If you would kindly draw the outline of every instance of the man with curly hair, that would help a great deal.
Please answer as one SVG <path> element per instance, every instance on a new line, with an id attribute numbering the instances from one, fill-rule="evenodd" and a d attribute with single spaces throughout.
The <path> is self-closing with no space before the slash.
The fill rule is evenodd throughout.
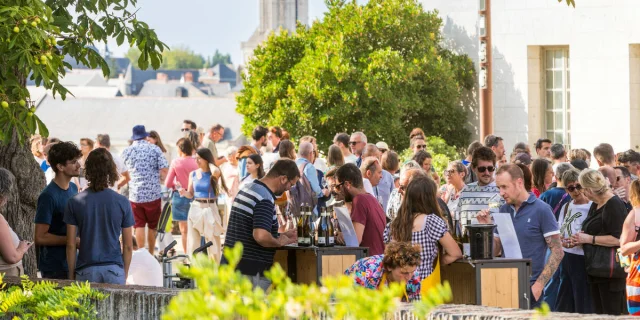
<path id="1" fill-rule="evenodd" d="M 98 148 L 89 153 L 85 165 L 88 188 L 69 200 L 64 213 L 64 221 L 67 225 L 67 241 L 66 252 L 69 270 L 69 279 L 84 282 L 98 283 L 125 284 L 131 260 L 133 249 L 133 229 L 134 221 L 132 208 L 127 198 L 110 189 L 119 179 L 119 175 L 112 157 L 109 151 L 103 148 Z M 75 239 L 75 234 L 79 234 L 82 244 L 77 254 Z M 119 239 L 121 233 L 123 241 L 121 252 Z"/>
<path id="2" fill-rule="evenodd" d="M 35 243 L 40 247 L 38 267 L 43 278 L 56 279 L 68 279 L 68 270 L 65 247 L 66 243 L 67 228 L 63 218 L 64 210 L 69 199 L 78 193 L 78 187 L 71 182 L 72 178 L 79 176 L 80 166 L 78 161 L 82 154 L 78 147 L 72 142 L 60 142 L 51 146 L 47 153 L 48 162 L 56 175 L 38 197 L 35 220 Z"/>

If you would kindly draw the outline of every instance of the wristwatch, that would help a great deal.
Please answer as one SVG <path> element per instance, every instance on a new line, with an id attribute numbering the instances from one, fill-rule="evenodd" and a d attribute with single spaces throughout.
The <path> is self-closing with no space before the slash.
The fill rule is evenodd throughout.
<path id="1" fill-rule="evenodd" d="M 595 245 L 596 240 L 596 236 L 594 235 L 592 239 L 592 245 Z"/>

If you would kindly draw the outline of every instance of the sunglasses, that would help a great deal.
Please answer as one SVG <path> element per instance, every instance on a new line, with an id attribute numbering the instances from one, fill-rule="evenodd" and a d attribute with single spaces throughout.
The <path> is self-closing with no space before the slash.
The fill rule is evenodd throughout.
<path id="1" fill-rule="evenodd" d="M 190 131 L 190 129 L 186 128 L 182 128 L 181 131 L 184 132 Z"/>
<path id="2" fill-rule="evenodd" d="M 574 185 L 576 186 L 571 186 L 567 187 L 567 190 L 570 192 L 574 192 L 576 190 L 580 191 L 581 189 L 582 191 L 582 186 L 579 184 Z"/>
<path id="3" fill-rule="evenodd" d="M 488 170 L 490 172 L 494 172 L 496 168 L 494 166 L 490 166 L 484 167 L 486 166 L 480 166 L 482 167 L 477 167 L 478 172 L 483 173 Z"/>
<path id="4" fill-rule="evenodd" d="M 420 150 L 425 149 L 426 149 L 427 145 L 425 144 L 421 145 L 416 145 L 416 148 Z"/>
<path id="5" fill-rule="evenodd" d="M 444 176 L 448 176 L 452 175 L 457 172 L 455 169 L 450 169 L 452 170 L 445 170 L 444 172 Z"/>
<path id="6" fill-rule="evenodd" d="M 349 144 L 353 146 L 357 145 L 357 144 L 361 142 L 354 141 L 350 141 Z"/>
<path id="7" fill-rule="evenodd" d="M 338 188 L 342 186 L 347 181 L 334 185 L 334 188 Z"/>

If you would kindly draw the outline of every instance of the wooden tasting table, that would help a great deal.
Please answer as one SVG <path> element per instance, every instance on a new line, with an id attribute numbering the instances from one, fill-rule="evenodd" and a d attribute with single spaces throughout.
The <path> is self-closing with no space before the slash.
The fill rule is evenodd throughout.
<path id="1" fill-rule="evenodd" d="M 495 257 L 494 259 L 480 260 L 461 259 L 449 265 L 441 265 L 441 279 L 449 281 L 453 294 L 453 304 L 481 305 L 495 307 L 529 309 L 531 266 L 531 259 L 512 259 Z"/>
<path id="2" fill-rule="evenodd" d="M 280 264 L 287 274 L 293 283 L 302 283 L 309 284 L 313 283 L 320 284 L 321 277 L 328 276 L 340 275 L 358 260 L 368 256 L 368 248 L 364 247 L 347 247 L 343 246 L 325 247 L 306 247 L 285 246 L 276 249 L 276 253 L 273 261 Z"/>

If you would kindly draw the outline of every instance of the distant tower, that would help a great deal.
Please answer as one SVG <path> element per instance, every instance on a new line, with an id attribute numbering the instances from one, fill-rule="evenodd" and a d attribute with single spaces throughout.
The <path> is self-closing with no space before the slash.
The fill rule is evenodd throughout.
<path id="1" fill-rule="evenodd" d="M 241 44 L 245 66 L 252 57 L 254 49 L 266 39 L 271 32 L 279 30 L 280 27 L 290 31 L 294 31 L 298 20 L 303 24 L 308 24 L 308 0 L 259 0 L 260 12 L 260 22 L 258 27 L 249 40 Z"/>

